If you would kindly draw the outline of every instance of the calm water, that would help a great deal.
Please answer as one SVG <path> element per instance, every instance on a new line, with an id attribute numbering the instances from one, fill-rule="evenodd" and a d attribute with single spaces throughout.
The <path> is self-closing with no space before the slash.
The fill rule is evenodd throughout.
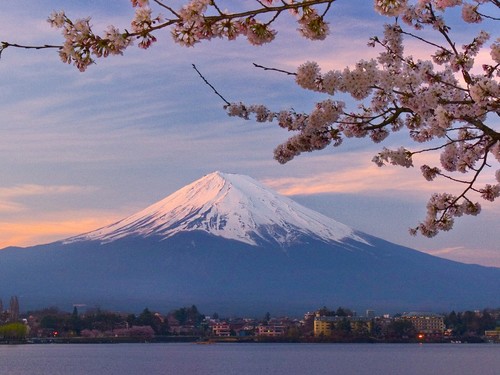
<path id="1" fill-rule="evenodd" d="M 84 374 L 122 375 L 133 374 L 201 374 L 205 375 L 256 374 L 290 375 L 297 374 L 354 374 L 358 375 L 395 374 L 413 375 L 432 374 L 467 374 L 498 375 L 500 367 L 500 345 L 434 344 L 425 345 L 371 344 L 228 344 L 198 345 L 189 343 L 174 343 L 170 344 L 52 344 L 9 346 L 0 346 L 0 375 L 33 374 L 75 375 Z"/>

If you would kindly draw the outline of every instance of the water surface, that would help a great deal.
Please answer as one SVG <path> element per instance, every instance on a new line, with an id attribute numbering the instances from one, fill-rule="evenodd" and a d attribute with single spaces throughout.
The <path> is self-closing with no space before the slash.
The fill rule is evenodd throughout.
<path id="1" fill-rule="evenodd" d="M 340 374 L 373 375 L 402 374 L 406 375 L 439 374 L 466 374 L 497 375 L 500 367 L 500 345 L 476 344 L 309 344 L 223 344 L 199 345 L 192 343 L 170 343 L 166 344 L 44 344 L 9 346 L 0 346 L 0 374 L 17 375 L 43 374 L 60 375 L 100 374 L 106 375 L 149 374 L 201 374 L 206 375 L 253 374 L 293 375 L 298 374 Z"/>

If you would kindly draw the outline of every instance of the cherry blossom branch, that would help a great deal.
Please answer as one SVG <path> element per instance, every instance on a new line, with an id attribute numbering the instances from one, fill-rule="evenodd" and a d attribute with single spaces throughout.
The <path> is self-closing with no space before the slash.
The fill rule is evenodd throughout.
<path id="1" fill-rule="evenodd" d="M 261 14 L 268 13 L 282 12 L 288 10 L 295 10 L 310 7 L 315 5 L 326 4 L 330 5 L 337 0 L 306 0 L 302 1 L 287 3 L 283 2 L 283 5 L 279 6 L 263 6 L 263 8 L 237 13 L 228 14 L 222 13 L 221 16 L 222 18 L 227 20 L 250 17 L 254 17 Z M 210 22 L 211 21 L 219 20 L 219 16 L 208 16 L 204 19 Z"/>
<path id="2" fill-rule="evenodd" d="M 487 126 L 481 121 L 476 118 L 475 118 L 468 116 L 464 116 L 459 118 L 459 119 L 464 120 L 473 125 L 477 128 L 479 129 L 487 135 L 494 141 L 499 141 L 500 143 L 500 132 L 496 132 L 491 128 Z"/>
<path id="3" fill-rule="evenodd" d="M 427 206 L 428 210 L 428 215 L 426 221 L 420 224 L 416 227 L 410 229 L 410 234 L 415 235 L 419 232 L 428 237 L 432 237 L 436 235 L 439 230 L 447 231 L 451 229 L 454 222 L 453 217 L 462 216 L 463 214 L 472 215 L 478 215 L 482 207 L 477 203 L 473 203 L 467 196 L 467 192 L 472 191 L 482 193 L 483 197 L 488 200 L 493 200 L 498 193 L 492 185 L 488 185 L 483 189 L 476 189 L 473 187 L 477 180 L 481 172 L 486 165 L 487 153 L 483 159 L 483 163 L 474 174 L 471 180 L 467 181 L 460 181 L 438 171 L 434 171 L 434 175 L 439 175 L 455 182 L 467 184 L 466 188 L 457 196 L 453 196 L 449 194 L 434 194 L 431 198 Z M 458 203 L 463 199 L 465 201 L 461 204 Z M 423 171 L 427 166 L 423 166 Z"/>

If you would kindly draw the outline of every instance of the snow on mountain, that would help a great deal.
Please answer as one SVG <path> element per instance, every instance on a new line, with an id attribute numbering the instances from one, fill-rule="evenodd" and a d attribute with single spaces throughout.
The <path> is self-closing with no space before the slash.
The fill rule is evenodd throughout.
<path id="1" fill-rule="evenodd" d="M 152 236 L 171 237 L 180 232 L 199 230 L 207 232 L 213 235 L 254 245 L 259 241 L 275 241 L 282 245 L 293 243 L 298 237 L 305 235 L 327 242 L 334 241 L 338 242 L 348 238 L 365 243 L 367 242 L 355 234 L 353 229 L 332 219 L 298 204 L 290 199 L 280 195 L 247 176 L 217 172 L 213 172 L 188 185 L 160 201 L 133 215 L 118 222 L 91 232 L 67 239 L 64 243 L 92 240 L 100 241 L 106 243 L 129 236 L 147 237 Z"/>

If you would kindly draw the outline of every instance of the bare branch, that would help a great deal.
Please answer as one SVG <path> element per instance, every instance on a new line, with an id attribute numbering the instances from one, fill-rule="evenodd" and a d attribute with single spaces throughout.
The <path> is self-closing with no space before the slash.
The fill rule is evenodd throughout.
<path id="1" fill-rule="evenodd" d="M 281 69 L 273 68 L 266 67 L 255 63 L 253 63 L 254 67 L 262 69 L 265 71 L 274 71 L 282 73 L 289 75 L 297 76 L 297 73 L 286 71 Z"/>
<path id="2" fill-rule="evenodd" d="M 201 73 L 198 69 L 195 64 L 192 64 L 193 69 L 194 69 L 206 84 L 212 89 L 214 93 L 218 96 L 224 101 L 226 105 L 230 105 L 230 102 L 225 99 L 215 88 Z"/>

